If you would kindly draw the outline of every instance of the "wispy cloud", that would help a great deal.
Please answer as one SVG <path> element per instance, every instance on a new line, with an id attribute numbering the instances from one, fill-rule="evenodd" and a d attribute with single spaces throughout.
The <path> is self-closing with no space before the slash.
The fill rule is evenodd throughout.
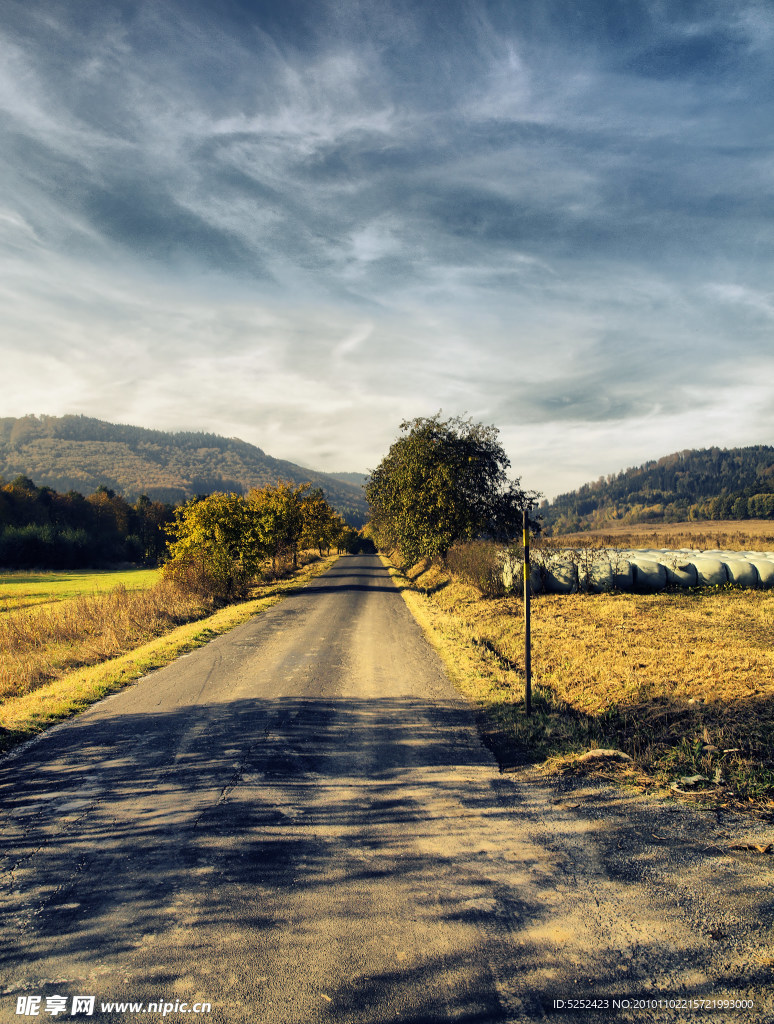
<path id="1" fill-rule="evenodd" d="M 772 234 L 769 49 L 774 13 L 756 0 L 685 5 L 530 0 L 517 6 L 452 0 L 444 5 L 320 2 L 196 4 L 167 1 L 88 6 L 8 1 L 0 15 L 0 115 L 5 141 L 0 157 L 0 286 L 7 413 L 81 411 L 166 427 L 197 426 L 243 436 L 279 456 L 337 469 L 376 464 L 404 415 L 465 411 L 502 427 L 518 462 L 550 493 L 636 460 L 695 444 L 767 441 L 774 358 L 770 345 Z M 740 412 L 746 380 L 727 376 L 730 343 L 738 366 L 756 374 L 757 399 Z"/>

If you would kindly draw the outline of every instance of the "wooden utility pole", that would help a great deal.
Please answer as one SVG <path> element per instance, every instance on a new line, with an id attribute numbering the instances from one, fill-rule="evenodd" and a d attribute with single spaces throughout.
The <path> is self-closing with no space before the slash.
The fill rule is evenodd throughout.
<path id="1" fill-rule="evenodd" d="M 530 596 L 530 582 L 529 531 L 528 506 L 523 509 L 523 536 L 524 558 L 523 578 L 524 592 L 525 649 L 525 710 L 527 715 L 531 715 L 531 619 Z"/>

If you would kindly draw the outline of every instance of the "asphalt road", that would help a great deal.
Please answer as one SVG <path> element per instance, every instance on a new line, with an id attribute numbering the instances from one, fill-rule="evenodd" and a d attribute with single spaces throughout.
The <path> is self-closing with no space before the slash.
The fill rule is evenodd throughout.
<path id="1" fill-rule="evenodd" d="M 38 1019 L 199 1020 L 229 1024 L 463 1021 L 467 1024 L 552 1019 L 552 999 L 594 992 L 610 995 L 668 988 L 705 995 L 758 984 L 768 970 L 759 956 L 772 935 L 760 921 L 772 900 L 759 892 L 759 867 L 737 870 L 734 859 L 718 862 L 735 886 L 722 907 L 747 906 L 750 922 L 731 927 L 738 962 L 728 974 L 728 951 L 711 943 L 691 916 L 690 897 L 658 886 L 658 854 L 636 871 L 614 868 L 631 847 L 631 820 L 611 792 L 592 790 L 580 811 L 543 786 L 503 777 L 479 739 L 470 710 L 455 692 L 377 556 L 346 556 L 326 574 L 249 622 L 86 711 L 0 763 L 0 911 L 0 1021 L 21 1021 L 17 1001 L 40 996 Z M 70 1013 L 74 996 L 95 997 L 94 1015 Z M 143 1013 L 99 1009 L 109 1002 L 143 1003 Z M 53 995 L 66 998 L 67 1013 L 45 1015 Z M 210 1014 L 179 1013 L 182 1004 L 212 1003 Z M 616 1019 L 663 1020 L 699 1018 L 623 1015 Z M 695 867 L 694 890 L 701 893 L 702 868 Z M 733 1013 L 727 1020 L 757 1020 L 755 1014 Z M 146 1012 L 151 1001 L 167 1005 L 166 1012 Z M 609 1019 L 584 1013 L 563 1020 Z"/>

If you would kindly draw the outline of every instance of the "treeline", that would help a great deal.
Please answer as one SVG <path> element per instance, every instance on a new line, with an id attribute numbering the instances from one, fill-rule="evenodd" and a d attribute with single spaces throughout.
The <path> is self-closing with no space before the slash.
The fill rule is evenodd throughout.
<path id="1" fill-rule="evenodd" d="M 546 528 L 556 534 L 603 527 L 607 523 L 673 522 L 695 520 L 774 519 L 774 446 L 752 446 L 748 448 L 687 450 L 597 480 L 567 494 L 560 495 L 550 503 L 544 502 L 541 511 Z"/>
<path id="2" fill-rule="evenodd" d="M 281 575 L 297 565 L 299 551 L 315 548 L 321 555 L 335 545 L 340 550 L 358 550 L 364 541 L 328 503 L 320 489 L 312 489 L 309 484 L 297 486 L 281 482 L 276 485 L 252 489 L 246 497 L 238 494 L 214 494 L 176 509 L 174 521 L 170 528 L 169 559 L 163 567 L 164 578 L 185 592 L 194 593 L 217 605 L 245 598 L 259 574 Z"/>
<path id="3" fill-rule="evenodd" d="M 7 483 L 0 476 L 0 566 L 13 569 L 45 568 L 60 569 L 85 568 L 128 561 L 153 566 L 157 565 L 166 551 L 165 525 L 172 522 L 175 513 L 172 506 L 141 496 L 132 504 L 104 485 L 86 497 L 74 490 L 62 494 L 49 487 L 39 487 L 27 477 L 21 476 Z"/>
<path id="4" fill-rule="evenodd" d="M 276 575 L 295 565 L 300 548 L 318 550 L 320 554 L 334 546 L 351 551 L 361 550 L 365 541 L 326 500 L 322 490 L 307 483 L 296 487 L 286 482 L 251 490 L 246 497 L 237 493 L 219 493 L 197 497 L 180 506 L 156 502 L 143 495 L 133 503 L 103 485 L 87 497 L 75 491 L 60 493 L 47 486 L 39 487 L 27 477 L 20 476 L 8 483 L 0 476 L 0 567 L 11 569 L 74 569 L 126 562 L 155 566 L 171 560 L 176 570 L 211 573 L 217 561 L 227 577 L 233 572 L 245 579 L 242 568 L 249 565 L 251 579 L 257 564 L 268 561 Z"/>
<path id="5" fill-rule="evenodd" d="M 12 446 L 46 438 L 72 441 L 121 442 L 135 449 L 145 445 L 156 445 L 159 451 L 173 439 L 179 447 L 197 450 L 203 448 L 214 448 L 223 451 L 235 445 L 261 455 L 265 454 L 260 448 L 247 443 L 202 431 L 190 431 L 170 432 L 123 424 L 116 424 L 83 415 L 68 414 L 60 417 L 46 415 L 17 417 L 0 417 L 0 440 L 8 442 Z"/>

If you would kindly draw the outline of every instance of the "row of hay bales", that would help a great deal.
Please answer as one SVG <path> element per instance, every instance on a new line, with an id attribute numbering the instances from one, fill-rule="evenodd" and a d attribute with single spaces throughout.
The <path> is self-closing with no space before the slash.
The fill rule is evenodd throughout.
<path id="1" fill-rule="evenodd" d="M 612 590 L 646 592 L 655 592 L 671 588 L 717 587 L 729 584 L 750 588 L 774 588 L 774 552 L 668 549 L 606 549 L 589 551 L 566 549 L 536 552 L 531 565 L 531 584 L 533 593 L 607 592 Z M 504 570 L 505 586 L 512 586 L 516 579 L 515 565 L 506 563 Z"/>

